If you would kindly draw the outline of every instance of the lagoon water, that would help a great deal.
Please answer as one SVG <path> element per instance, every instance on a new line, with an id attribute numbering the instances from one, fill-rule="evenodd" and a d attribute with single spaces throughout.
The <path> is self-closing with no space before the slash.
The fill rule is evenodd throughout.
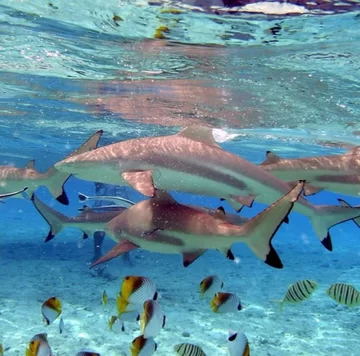
<path id="1" fill-rule="evenodd" d="M 270 150 L 283 157 L 319 156 L 344 153 L 360 144 L 360 4 L 356 1 L 300 1 L 276 2 L 236 1 L 230 2 L 214 1 L 156 1 L 84 0 L 80 2 L 0 0 L 0 128 L 0 164 L 23 167 L 34 158 L 36 170 L 43 172 L 65 157 L 98 129 L 104 130 L 99 146 L 132 138 L 173 134 L 190 124 L 209 125 L 217 129 L 217 140 L 222 147 L 258 165 L 264 160 L 266 151 Z M 155 356 L 174 355 L 173 346 L 185 342 L 199 345 L 208 356 L 228 355 L 227 338 L 229 330 L 244 331 L 248 338 L 252 356 L 359 355 L 360 307 L 351 308 L 338 304 L 324 293 L 332 283 L 348 283 L 360 289 L 360 228 L 350 220 L 331 229 L 334 250 L 330 253 L 319 242 L 307 217 L 291 212 L 289 224 L 283 224 L 272 241 L 284 264 L 283 270 L 274 269 L 260 261 L 242 244 L 234 246 L 235 261 L 226 260 L 218 251 L 209 251 L 185 269 L 179 256 L 136 250 L 130 253 L 132 264 L 120 257 L 94 269 L 88 269 L 93 256 L 93 238 L 83 240 L 81 230 L 66 228 L 52 240 L 44 243 L 50 227 L 29 200 L 12 197 L 0 203 L 0 339 L 6 356 L 23 355 L 34 334 L 46 332 L 54 356 L 71 356 L 82 350 L 95 351 L 103 356 L 130 355 L 130 342 L 141 333 L 137 322 L 126 322 L 124 332 L 109 331 L 108 319 L 116 313 L 115 298 L 125 275 L 143 275 L 152 279 L 158 288 L 167 323 L 156 339 L 158 346 Z M 209 300 L 199 298 L 199 281 L 211 274 L 220 275 L 224 282 L 224 290 L 237 293 L 245 309 L 236 313 L 223 315 L 211 312 Z M 78 199 L 78 192 L 95 196 L 95 184 L 72 177 L 64 185 L 71 204 L 65 206 L 54 200 L 45 187 L 40 187 L 35 194 L 48 205 L 69 216 L 75 216 L 83 205 Z M 319 285 L 312 297 L 303 303 L 287 304 L 280 313 L 278 301 L 283 298 L 289 285 L 301 279 L 314 279 Z M 42 321 L 41 304 L 50 296 L 57 296 L 63 303 L 64 331 L 59 333 L 59 319 L 47 327 Z M 222 205 L 228 213 L 235 213 L 229 205 L 218 198 L 171 192 L 178 202 L 216 208 Z M 360 204 L 360 198 L 323 191 L 306 199 L 316 204 L 338 205 L 339 197 L 354 205 Z M 118 188 L 118 194 L 137 202 L 145 198 L 132 188 Z M 251 218 L 266 207 L 255 200 L 253 207 L 242 209 L 241 215 Z M 115 245 L 107 236 L 101 249 L 103 254 Z M 105 308 L 100 298 L 105 289 L 110 298 Z"/>

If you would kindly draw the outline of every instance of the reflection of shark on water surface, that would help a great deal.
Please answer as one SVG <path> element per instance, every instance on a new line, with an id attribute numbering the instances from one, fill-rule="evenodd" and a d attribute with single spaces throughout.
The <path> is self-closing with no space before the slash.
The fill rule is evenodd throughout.
<path id="1" fill-rule="evenodd" d="M 254 200 L 270 205 L 282 196 L 287 193 L 291 186 L 261 168 L 234 154 L 223 150 L 214 140 L 211 128 L 200 126 L 189 126 L 177 134 L 168 136 L 150 137 L 128 140 L 101 147 L 89 152 L 73 156 L 57 163 L 55 167 L 61 171 L 71 173 L 82 179 L 111 184 L 124 185 L 129 185 L 145 195 L 151 197 L 155 195 L 155 188 L 167 191 L 178 191 L 209 196 L 215 196 L 226 199 L 232 207 L 239 211 L 243 205 L 251 206 Z M 360 216 L 360 208 L 348 208 L 337 206 L 313 205 L 301 196 L 295 205 L 294 210 L 310 218 L 316 235 L 327 249 L 331 250 L 332 246 L 329 230 L 332 226 L 356 217 Z"/>

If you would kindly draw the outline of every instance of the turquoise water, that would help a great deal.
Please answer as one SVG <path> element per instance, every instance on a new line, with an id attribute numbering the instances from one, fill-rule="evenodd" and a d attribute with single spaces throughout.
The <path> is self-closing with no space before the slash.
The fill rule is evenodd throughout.
<path id="1" fill-rule="evenodd" d="M 72 2 L 0 0 L 0 123 L 2 138 L 0 142 L 0 164 L 24 167 L 31 158 L 40 172 L 44 172 L 80 145 L 98 129 L 104 130 L 99 146 L 133 138 L 174 134 L 186 125 L 205 124 L 221 130 L 220 147 L 259 165 L 268 149 L 286 157 L 318 156 L 343 153 L 360 144 L 360 29 L 360 3 L 355 1 L 331 2 L 291 2 L 267 5 L 251 12 L 238 0 L 236 8 L 222 7 L 221 1 L 199 2 L 97 1 Z M 125 332 L 116 334 L 108 329 L 107 321 L 115 312 L 115 298 L 124 275 L 145 275 L 155 281 L 168 322 L 156 339 L 158 349 L 155 355 L 172 355 L 174 345 L 185 341 L 200 345 L 208 356 L 227 355 L 227 330 L 244 331 L 249 341 L 252 355 L 358 355 L 360 309 L 337 305 L 324 292 L 333 283 L 348 283 L 360 289 L 359 270 L 360 243 L 358 227 L 350 221 L 331 229 L 334 251 L 326 251 L 315 236 L 308 218 L 293 211 L 288 225 L 282 225 L 273 242 L 284 264 L 284 270 L 273 269 L 260 261 L 241 243 L 232 250 L 241 260 L 229 261 L 216 251 L 209 251 L 187 268 L 183 268 L 180 256 L 152 253 L 141 250 L 131 251 L 132 266 L 119 257 L 98 270 L 88 270 L 93 254 L 93 239 L 82 240 L 82 233 L 76 229 L 65 229 L 49 243 L 44 243 L 49 227 L 30 201 L 14 198 L 5 199 L 0 206 L 0 273 L 2 285 L 0 296 L 0 340 L 5 350 L 4 355 L 23 355 L 31 338 L 38 333 L 47 332 L 50 345 L 55 356 L 73 355 L 82 350 L 91 350 L 107 356 L 128 355 L 131 342 L 140 332 L 137 322 L 127 322 Z M 236 293 L 242 300 L 245 310 L 229 315 L 214 314 L 210 309 L 209 300 L 199 300 L 198 283 L 209 274 L 218 274 L 223 278 L 226 290 Z M 77 192 L 95 195 L 95 184 L 72 177 L 64 185 L 71 204 L 66 207 L 55 201 L 44 186 L 35 192 L 40 199 L 65 214 L 74 216 L 83 205 L 78 201 Z M 286 305 L 282 314 L 275 300 L 283 299 L 288 286 L 300 279 L 314 279 L 320 285 L 310 300 L 294 305 Z M 47 327 L 42 324 L 41 304 L 55 294 L 63 303 L 64 332 L 60 335 L 57 322 Z M 222 204 L 228 213 L 234 213 L 231 207 L 217 198 L 172 192 L 178 202 L 216 208 Z M 356 205 L 360 199 L 326 191 L 307 198 L 315 204 L 338 205 L 337 197 Z M 241 210 L 241 216 L 252 217 L 266 207 L 255 200 L 254 207 Z M 137 202 L 145 197 L 130 188 L 120 188 L 121 195 Z M 104 288 L 109 296 L 109 304 L 104 308 L 100 299 Z M 107 252 L 115 244 L 106 237 L 101 252 Z M 273 14 L 293 4 L 290 14 Z M 180 10 L 169 14 L 168 8 Z"/>

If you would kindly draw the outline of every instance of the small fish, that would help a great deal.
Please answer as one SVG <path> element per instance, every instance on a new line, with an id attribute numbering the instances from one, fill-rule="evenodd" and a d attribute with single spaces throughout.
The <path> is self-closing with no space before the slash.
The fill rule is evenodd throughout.
<path id="1" fill-rule="evenodd" d="M 220 313 L 227 313 L 239 311 L 242 309 L 242 306 L 239 298 L 234 294 L 232 293 L 220 292 L 216 294 L 215 294 L 213 298 L 210 303 L 211 308 L 213 312 Z"/>
<path id="2" fill-rule="evenodd" d="M 206 356 L 205 352 L 198 346 L 193 344 L 187 343 L 181 343 L 183 344 L 178 344 L 174 346 L 174 352 L 177 354 L 175 355 L 184 356 Z"/>
<path id="3" fill-rule="evenodd" d="M 157 295 L 156 288 L 154 284 L 149 278 L 140 276 L 126 276 L 123 280 L 120 292 L 120 296 L 117 300 L 117 304 L 119 315 L 125 311 L 132 311 L 128 309 L 128 304 L 140 305 L 142 307 L 144 302 L 150 299 L 157 300 Z"/>
<path id="4" fill-rule="evenodd" d="M 30 340 L 29 345 L 25 353 L 25 356 L 54 356 L 49 345 L 47 338 L 47 334 L 45 333 L 40 333 L 42 334 L 37 334 Z"/>
<path id="5" fill-rule="evenodd" d="M 233 332 L 229 331 L 228 341 L 228 345 L 229 355 L 232 356 L 250 356 L 250 350 L 247 337 L 246 336 L 244 332 Z"/>
<path id="6" fill-rule="evenodd" d="M 65 326 L 64 323 L 63 318 L 61 318 L 59 324 L 59 333 L 62 334 Z"/>
<path id="7" fill-rule="evenodd" d="M 4 354 L 4 352 L 2 344 L 0 342 L 0 356 L 3 356 Z"/>
<path id="8" fill-rule="evenodd" d="M 108 297 L 106 292 L 104 289 L 102 296 L 102 302 L 104 306 L 106 306 L 108 302 Z"/>
<path id="9" fill-rule="evenodd" d="M 160 305 L 157 301 L 153 300 L 147 300 L 144 304 L 144 310 L 141 316 L 141 331 L 145 338 L 156 337 L 160 333 L 161 329 L 165 326 L 166 318 L 162 310 Z"/>
<path id="10" fill-rule="evenodd" d="M 135 203 L 133 201 L 123 198 L 119 196 L 86 196 L 85 194 L 79 193 L 78 192 L 78 197 L 80 202 L 85 202 L 93 200 L 97 201 L 101 200 L 102 201 L 109 201 L 117 205 L 118 206 L 127 208 L 133 206 Z"/>
<path id="11" fill-rule="evenodd" d="M 340 304 L 352 307 L 359 305 L 360 305 L 360 295 L 359 291 L 351 285 L 350 284 L 336 283 L 332 285 L 326 290 L 326 294 L 335 301 Z"/>
<path id="12" fill-rule="evenodd" d="M 318 285 L 317 282 L 310 280 L 300 280 L 295 283 L 291 285 L 290 285 L 284 298 L 281 302 L 280 300 L 280 306 L 281 310 L 282 310 L 285 303 L 298 303 L 303 301 L 309 298 L 316 289 Z"/>
<path id="13" fill-rule="evenodd" d="M 84 351 L 80 352 L 79 352 L 75 355 L 78 356 L 102 356 L 99 353 Z"/>
<path id="14" fill-rule="evenodd" d="M 125 330 L 124 322 L 119 318 L 116 316 L 111 316 L 111 317 L 108 322 L 109 327 L 111 331 L 113 331 L 117 333 L 120 332 L 124 332 Z"/>
<path id="15" fill-rule="evenodd" d="M 157 345 L 153 338 L 146 338 L 142 335 L 140 336 L 139 336 L 133 340 L 130 348 L 131 356 L 150 356 L 154 354 L 157 349 Z"/>
<path id="16" fill-rule="evenodd" d="M 208 296 L 212 296 L 218 292 L 219 290 L 223 288 L 224 284 L 220 277 L 216 275 L 212 275 L 203 279 L 200 283 L 200 290 L 201 298 L 207 297 Z"/>
<path id="17" fill-rule="evenodd" d="M 54 297 L 51 297 L 42 304 L 42 312 L 44 323 L 47 325 L 51 324 L 54 320 L 58 318 L 62 312 L 62 306 L 61 302 L 58 298 Z"/>

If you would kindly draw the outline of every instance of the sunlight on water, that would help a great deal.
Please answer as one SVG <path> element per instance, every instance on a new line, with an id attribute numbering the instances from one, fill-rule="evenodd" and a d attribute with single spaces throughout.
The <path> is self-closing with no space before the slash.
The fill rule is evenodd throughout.
<path id="1" fill-rule="evenodd" d="M 3 287 L 0 294 L 0 356 L 23 355 L 33 335 L 44 334 L 55 356 L 73 355 L 86 350 L 105 355 L 130 355 L 130 344 L 141 332 L 135 314 L 109 327 L 110 318 L 118 314 L 116 301 L 124 276 L 146 276 L 154 282 L 167 321 L 155 339 L 158 356 L 175 355 L 174 346 L 185 342 L 200 346 L 207 356 L 246 355 L 229 351 L 229 330 L 246 333 L 252 355 L 292 356 L 297 355 L 358 355 L 360 286 L 359 275 L 359 218 L 357 214 L 360 194 L 360 71 L 360 2 L 355 0 L 328 1 L 184 0 L 94 0 L 90 1 L 0 0 L 0 202 L 0 274 Z M 200 299 L 199 283 L 207 276 L 218 275 L 223 283 L 222 292 L 234 293 L 239 299 L 229 314 L 214 313 L 209 305 L 212 296 Z M 102 231 L 117 241 L 127 234 L 123 251 L 134 249 L 129 254 L 89 269 L 90 265 L 116 245 Z M 45 326 L 43 303 L 53 295 L 62 302 L 61 317 Z M 328 287 L 335 283 L 346 283 L 358 289 L 343 289 L 341 293 L 352 297 L 353 308 L 335 301 Z M 293 293 L 310 293 L 302 303 L 294 303 L 300 296 L 286 295 L 289 285 L 304 280 L 317 281 L 313 295 L 301 283 Z M 189 125 L 211 126 L 213 131 L 189 132 L 170 137 Z M 143 199 L 154 194 L 154 188 L 171 191 L 172 198 L 159 190 L 155 204 Z M 87 153 L 61 161 L 94 134 L 80 150 Z M 59 315 L 55 303 L 46 312 L 49 318 Z M 272 236 L 279 260 L 268 251 Z M 240 224 L 252 240 L 239 239 Z M 271 205 L 303 179 L 278 205 Z M 178 254 L 158 253 L 179 251 L 184 245 L 184 260 Z M 26 356 L 52 356 L 48 350 Z M 120 184 L 116 186 L 94 185 L 95 181 Z M 298 199 L 301 189 L 308 196 Z M 121 141 L 114 149 L 106 146 Z M 100 137 L 100 150 L 94 151 Z M 214 249 L 199 257 L 210 246 Z M 108 207 L 116 202 L 121 208 Z M 270 205 L 263 215 L 256 215 Z M 121 224 L 113 221 L 122 216 Z"/>

